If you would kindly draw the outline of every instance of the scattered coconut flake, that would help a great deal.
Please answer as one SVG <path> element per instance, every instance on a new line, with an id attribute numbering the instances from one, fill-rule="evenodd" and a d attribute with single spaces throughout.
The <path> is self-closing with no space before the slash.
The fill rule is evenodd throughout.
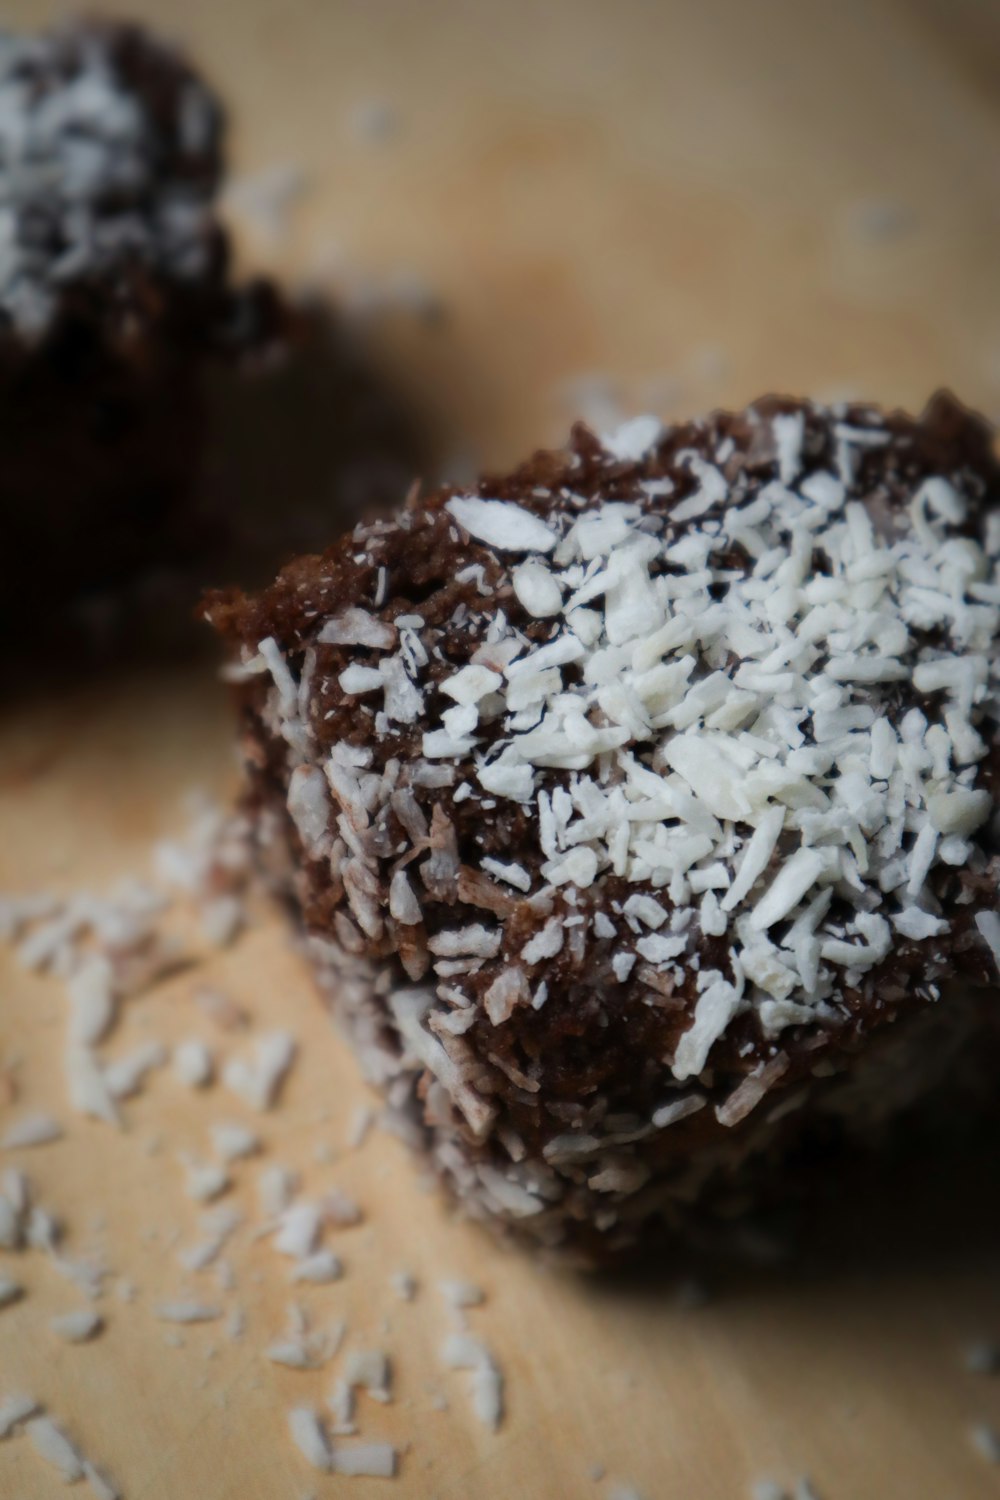
<path id="1" fill-rule="evenodd" d="M 263 1213 L 268 1219 L 277 1218 L 288 1207 L 297 1192 L 299 1181 L 297 1173 L 279 1164 L 270 1164 L 259 1173 L 257 1180 L 258 1200 Z"/>
<path id="2" fill-rule="evenodd" d="M 390 1400 L 389 1383 L 390 1368 L 388 1358 L 384 1351 L 379 1349 L 353 1350 L 345 1362 L 343 1379 L 349 1388 L 363 1388 L 372 1398 L 384 1403 Z"/>
<path id="3" fill-rule="evenodd" d="M 750 1487 L 750 1500 L 789 1500 L 788 1492 L 783 1487 L 771 1478 L 760 1478 L 753 1481 Z"/>
<path id="4" fill-rule="evenodd" d="M 472 1401 L 474 1413 L 483 1424 L 494 1431 L 499 1427 L 503 1413 L 503 1379 L 490 1351 L 482 1341 L 466 1333 L 450 1335 L 441 1347 L 441 1360 L 447 1368 L 471 1371 L 472 1377 Z"/>
<path id="5" fill-rule="evenodd" d="M 121 1491 L 111 1480 L 104 1471 L 85 1459 L 83 1463 L 84 1478 L 96 1500 L 122 1500 Z"/>
<path id="6" fill-rule="evenodd" d="M 206 941 L 214 947 L 224 948 L 231 944 L 244 924 L 245 908 L 241 898 L 233 894 L 225 894 L 202 901 L 200 908 L 200 925 L 202 934 Z"/>
<path id="7" fill-rule="evenodd" d="M 397 1459 L 396 1450 L 388 1443 L 374 1442 L 342 1443 L 338 1442 L 332 1453 L 332 1472 L 345 1476 L 363 1476 L 391 1478 L 395 1476 Z"/>
<path id="8" fill-rule="evenodd" d="M 67 996 L 70 1007 L 69 1035 L 72 1042 L 82 1047 L 91 1047 L 103 1040 L 114 1024 L 116 993 L 111 962 L 102 954 L 90 954 L 85 957 L 67 982 Z"/>
<path id="9" fill-rule="evenodd" d="M 94 1053 L 88 1048 L 70 1041 L 65 1054 L 65 1068 L 69 1099 L 72 1108 L 79 1113 L 116 1126 L 120 1124 L 120 1116 L 111 1090 Z"/>
<path id="10" fill-rule="evenodd" d="M 300 1454 L 315 1468 L 324 1472 L 331 1472 L 333 1468 L 333 1453 L 320 1415 L 314 1408 L 298 1407 L 288 1412 L 288 1424 L 291 1437 Z"/>
<path id="11" fill-rule="evenodd" d="M 221 1160 L 228 1163 L 247 1158 L 258 1153 L 261 1148 L 260 1138 L 255 1132 L 239 1123 L 222 1121 L 211 1126 L 210 1131 L 214 1151 Z"/>
<path id="12" fill-rule="evenodd" d="M 0 1400 L 0 1440 L 7 1438 L 15 1428 L 39 1411 L 39 1404 L 34 1398 L 21 1395 L 14 1395 Z"/>
<path id="13" fill-rule="evenodd" d="M 115 1100 L 128 1098 L 140 1091 L 148 1074 L 166 1064 L 167 1052 L 162 1043 L 152 1040 L 140 1044 L 130 1052 L 104 1067 L 104 1078 L 108 1091 Z"/>
<path id="14" fill-rule="evenodd" d="M 338 1279 L 342 1274 L 342 1265 L 338 1257 L 331 1251 L 324 1249 L 313 1253 L 298 1261 L 290 1274 L 290 1279 L 296 1283 L 326 1284 Z"/>
<path id="15" fill-rule="evenodd" d="M 485 1294 L 482 1288 L 475 1283 L 459 1280 L 447 1279 L 438 1281 L 438 1287 L 445 1301 L 454 1309 L 462 1310 L 482 1305 L 485 1300 Z"/>
<path id="16" fill-rule="evenodd" d="M 217 1320 L 221 1315 L 221 1309 L 215 1305 L 195 1301 L 177 1300 L 156 1304 L 154 1308 L 154 1316 L 161 1321 L 180 1324 L 191 1324 Z"/>
<path id="17" fill-rule="evenodd" d="M 231 1185 L 231 1178 L 223 1166 L 217 1163 L 205 1163 L 186 1155 L 182 1159 L 185 1170 L 185 1190 L 188 1196 L 198 1202 L 211 1202 L 227 1191 Z"/>
<path id="18" fill-rule="evenodd" d="M 43 1459 L 57 1469 L 67 1483 L 77 1482 L 84 1477 L 84 1461 L 78 1449 L 61 1428 L 52 1418 L 44 1415 L 28 1419 L 25 1430 L 34 1448 Z"/>
<path id="19" fill-rule="evenodd" d="M 263 1112 L 272 1107 L 282 1084 L 294 1061 L 296 1050 L 296 1040 L 286 1031 L 274 1031 L 256 1039 L 253 1046 L 253 1062 L 240 1058 L 231 1058 L 225 1063 L 222 1074 L 223 1084 L 252 1107 Z"/>
<path id="20" fill-rule="evenodd" d="M 195 1038 L 189 1038 L 176 1045 L 173 1052 L 173 1066 L 175 1074 L 182 1083 L 193 1088 L 201 1088 L 207 1086 L 212 1080 L 214 1068 L 212 1053 L 205 1043 Z"/>
<path id="21" fill-rule="evenodd" d="M 24 1288 L 0 1271 L 0 1308 L 7 1306 L 20 1299 L 24 1293 Z"/>
<path id="22" fill-rule="evenodd" d="M 368 1105 L 360 1105 L 355 1110 L 352 1116 L 347 1138 L 347 1144 L 350 1149 L 359 1149 L 364 1142 L 374 1122 L 374 1112 Z"/>
<path id="23" fill-rule="evenodd" d="M 310 1255 L 316 1248 L 324 1222 L 323 1208 L 317 1201 L 306 1200 L 292 1204 L 281 1212 L 272 1245 L 279 1253 L 301 1260 Z"/>
<path id="24" fill-rule="evenodd" d="M 325 1192 L 320 1202 L 324 1223 L 337 1228 L 353 1227 L 362 1221 L 363 1215 L 361 1208 L 353 1198 L 338 1188 L 331 1188 Z"/>
<path id="25" fill-rule="evenodd" d="M 0 1147 L 9 1150 L 40 1146 L 62 1139 L 64 1133 L 61 1124 L 51 1116 L 41 1113 L 31 1113 L 22 1116 L 11 1124 L 0 1139 Z"/>
<path id="26" fill-rule="evenodd" d="M 99 1313 L 94 1308 L 85 1308 L 51 1318 L 49 1324 L 52 1331 L 60 1338 L 69 1343 L 78 1343 L 87 1342 L 98 1334 L 103 1326 L 103 1321 Z"/>
<path id="27" fill-rule="evenodd" d="M 273 1341 L 265 1350 L 265 1356 L 269 1361 L 291 1369 L 308 1370 L 318 1368 L 323 1362 L 321 1355 L 313 1349 L 308 1341 L 300 1336 Z"/>

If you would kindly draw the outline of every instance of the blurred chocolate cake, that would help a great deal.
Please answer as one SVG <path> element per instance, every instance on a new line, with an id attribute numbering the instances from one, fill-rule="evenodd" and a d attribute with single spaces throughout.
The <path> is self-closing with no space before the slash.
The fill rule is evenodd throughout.
<path id="1" fill-rule="evenodd" d="M 228 239 L 215 213 L 222 171 L 223 117 L 217 100 L 182 55 L 131 24 L 71 23 L 40 36 L 0 35 L 0 535 L 9 570 L 0 612 L 8 620 L 22 619 L 40 592 L 53 610 L 120 585 L 138 571 L 194 555 L 205 541 L 194 495 L 205 435 L 203 385 L 207 367 L 258 359 L 282 340 L 288 314 L 265 282 L 236 283 L 230 272 Z"/>

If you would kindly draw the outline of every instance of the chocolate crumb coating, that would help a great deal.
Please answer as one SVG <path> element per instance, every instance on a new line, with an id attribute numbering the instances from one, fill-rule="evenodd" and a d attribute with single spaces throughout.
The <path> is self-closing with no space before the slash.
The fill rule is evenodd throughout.
<path id="1" fill-rule="evenodd" d="M 293 909 L 325 994 L 398 1120 L 472 1214 L 540 1244 L 600 1258 L 735 1202 L 754 1175 L 780 1173 L 781 1153 L 817 1123 L 862 1137 L 942 1083 L 971 1088 L 968 1058 L 988 1068 L 1000 947 L 997 822 L 1000 475 L 986 424 L 942 393 L 918 420 L 865 405 L 822 406 L 780 397 L 670 428 L 643 417 L 602 438 L 578 425 L 569 445 L 466 492 L 445 488 L 288 566 L 263 593 L 215 592 L 205 608 L 229 647 L 261 862 Z"/>
<path id="2" fill-rule="evenodd" d="M 202 375 L 207 363 L 260 356 L 280 340 L 288 316 L 266 282 L 235 285 L 230 274 L 228 241 L 214 210 L 222 173 L 223 115 L 213 95 L 180 54 L 131 24 L 76 22 L 35 37 L 0 32 L 0 512 L 5 557 L 14 561 L 1 610 L 13 619 L 24 613 L 42 578 L 55 608 L 83 593 L 113 588 L 140 568 L 194 553 L 202 541 L 192 501 L 204 434 Z"/>

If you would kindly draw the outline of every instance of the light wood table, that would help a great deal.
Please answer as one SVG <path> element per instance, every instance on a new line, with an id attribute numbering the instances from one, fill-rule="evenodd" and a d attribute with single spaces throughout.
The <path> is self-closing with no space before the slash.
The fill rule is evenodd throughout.
<path id="1" fill-rule="evenodd" d="M 237 5 L 139 0 L 133 10 L 187 39 L 232 104 L 242 171 L 294 164 L 311 185 L 280 244 L 247 233 L 245 256 L 356 296 L 362 278 L 386 292 L 418 282 L 440 300 L 446 317 L 435 327 L 400 305 L 365 320 L 372 358 L 428 434 L 437 463 L 506 463 L 566 427 L 572 381 L 669 415 L 747 399 L 768 388 L 861 394 L 914 406 L 942 382 L 990 412 L 1000 410 L 1000 33 L 990 10 L 976 5 L 642 0 L 444 4 L 439 0 L 243 0 Z M 169 1348 L 152 1304 L 198 1282 L 180 1271 L 170 1229 L 192 1240 L 196 1209 L 183 1195 L 176 1149 L 205 1150 L 208 1122 L 239 1111 L 215 1089 L 193 1094 L 166 1073 L 127 1109 L 127 1131 L 71 1120 L 62 1094 L 60 989 L 0 955 L 0 1048 L 29 1102 L 73 1124 L 66 1140 L 22 1155 L 44 1199 L 65 1216 L 73 1249 L 104 1242 L 110 1263 L 138 1287 L 131 1306 L 106 1298 L 106 1332 L 88 1348 L 59 1345 L 46 1323 L 78 1298 L 40 1257 L 5 1258 L 30 1294 L 0 1315 L 0 1394 L 25 1387 L 45 1400 L 134 1500 L 293 1500 L 312 1493 L 515 1500 L 605 1495 L 613 1478 L 653 1500 L 740 1500 L 755 1477 L 810 1474 L 825 1500 L 988 1500 L 1000 1479 L 967 1442 L 972 1421 L 1000 1422 L 1000 1384 L 962 1371 L 962 1341 L 1000 1331 L 995 1174 L 988 1161 L 944 1164 L 827 1204 L 820 1222 L 828 1251 L 811 1270 L 780 1264 L 726 1279 L 705 1307 L 681 1306 L 672 1274 L 591 1281 L 544 1272 L 450 1219 L 419 1185 L 401 1144 L 376 1132 L 359 1151 L 341 1150 L 363 1090 L 274 914 L 263 909 L 246 937 L 197 976 L 235 994 L 263 1024 L 287 1024 L 303 1047 L 281 1108 L 259 1122 L 270 1159 L 298 1166 L 309 1188 L 338 1183 L 364 1203 L 367 1223 L 337 1236 L 349 1274 L 302 1297 L 321 1317 L 346 1316 L 353 1344 L 382 1343 L 396 1352 L 397 1401 L 362 1409 L 364 1430 L 407 1447 L 397 1481 L 323 1479 L 301 1463 L 284 1432 L 287 1407 L 321 1400 L 331 1375 L 280 1370 L 259 1352 L 284 1323 L 286 1268 L 263 1243 L 233 1249 L 249 1329 L 240 1343 L 205 1325 Z M 228 709 L 208 666 L 149 666 L 7 704 L 0 729 L 0 889 L 98 887 L 147 864 L 150 841 L 177 828 L 179 797 L 194 784 L 227 798 L 235 782 Z M 494 1437 L 470 1417 L 460 1376 L 441 1374 L 436 1350 L 449 1324 L 433 1281 L 441 1273 L 472 1278 L 489 1292 L 470 1320 L 494 1345 L 508 1377 L 508 1418 Z M 207 1032 L 186 974 L 130 1009 L 110 1048 Z M 64 1488 L 19 1438 L 0 1444 L 0 1496 L 48 1500 Z M 357 111 L 383 101 L 397 124 L 383 141 L 357 131 Z M 8 21 L 35 25 L 57 7 L 7 0 Z M 388 1277 L 405 1265 L 422 1285 L 412 1304 L 394 1298 Z M 251 1206 L 255 1165 L 245 1166 L 233 1200 Z"/>

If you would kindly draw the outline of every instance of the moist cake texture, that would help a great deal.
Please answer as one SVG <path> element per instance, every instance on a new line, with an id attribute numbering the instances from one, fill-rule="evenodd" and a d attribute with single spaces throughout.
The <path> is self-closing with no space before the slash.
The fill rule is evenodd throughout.
<path id="1" fill-rule="evenodd" d="M 214 210 L 223 168 L 223 117 L 216 99 L 180 54 L 132 25 L 81 21 L 35 37 L 0 32 L 0 501 L 5 554 L 17 562 L 4 597 L 4 612 L 15 616 L 32 598 L 43 562 L 48 593 L 57 603 L 81 592 L 114 586 L 140 565 L 198 545 L 190 503 L 203 432 L 201 377 L 206 360 L 258 354 L 278 338 L 284 317 L 274 292 L 263 283 L 234 284 L 229 271 L 228 241 Z"/>
<path id="2" fill-rule="evenodd" d="M 293 909 L 324 992 L 397 1120 L 471 1213 L 537 1243 L 603 1256 L 716 1207 L 728 1213 L 752 1177 L 779 1173 L 782 1152 L 817 1124 L 869 1137 L 879 1122 L 945 1082 L 960 1089 L 992 1026 L 1000 949 L 997 824 L 1000 477 L 986 425 L 944 394 L 917 419 L 863 405 L 822 406 L 781 397 L 671 428 L 644 417 L 601 437 L 578 425 L 569 446 L 467 491 L 443 489 L 288 566 L 262 594 L 215 593 L 207 614 L 229 643 L 260 860 Z"/>

